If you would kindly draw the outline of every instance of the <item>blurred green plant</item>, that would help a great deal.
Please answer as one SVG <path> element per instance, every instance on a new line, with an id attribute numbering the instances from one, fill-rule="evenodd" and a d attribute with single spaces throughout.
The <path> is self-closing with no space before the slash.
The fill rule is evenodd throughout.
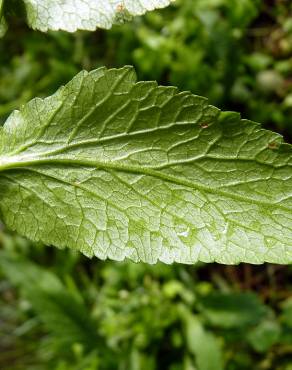
<path id="1" fill-rule="evenodd" d="M 285 298 L 285 290 L 283 296 L 275 290 L 276 297 L 267 301 L 242 287 L 236 287 L 236 280 L 225 275 L 227 269 L 231 269 L 240 276 L 240 267 L 221 267 L 219 276 L 211 269 L 201 264 L 194 268 L 176 265 L 168 266 L 161 264 L 154 266 L 140 264 L 87 261 L 73 252 L 48 249 L 38 245 L 32 245 L 22 238 L 1 233 L 2 249 L 0 256 L 0 272 L 3 278 L 1 286 L 1 301 L 0 321 L 6 324 L 0 328 L 1 369 L 59 369 L 87 369 L 94 370 L 101 369 L 142 370 L 161 369 L 182 370 L 259 369 L 288 370 L 292 360 L 292 347 L 291 298 Z M 284 274 L 287 279 L 291 278 L 292 271 L 281 267 L 280 274 L 274 271 L 272 278 L 276 280 Z M 266 266 L 258 266 L 257 279 L 262 274 L 267 280 Z M 240 283 L 245 284 L 251 277 L 245 277 Z"/>

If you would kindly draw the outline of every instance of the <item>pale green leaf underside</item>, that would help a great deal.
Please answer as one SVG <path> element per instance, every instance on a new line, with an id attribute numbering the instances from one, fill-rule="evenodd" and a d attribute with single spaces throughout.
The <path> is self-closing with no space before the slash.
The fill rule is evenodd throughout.
<path id="1" fill-rule="evenodd" d="M 34 99 L 10 116 L 0 134 L 0 209 L 3 220 L 8 227 L 31 239 L 60 247 L 70 247 L 80 250 L 88 256 L 121 260 L 125 258 L 152 263 L 157 261 L 191 263 L 198 261 L 232 264 L 240 262 L 261 263 L 265 261 L 279 263 L 292 263 L 292 150 L 290 145 L 283 143 L 279 135 L 263 129 L 257 124 L 240 118 L 237 113 L 223 113 L 208 104 L 207 100 L 187 92 L 179 93 L 175 87 L 162 87 L 153 82 L 135 82 L 135 73 L 131 67 L 119 69 L 99 69 L 89 73 L 81 72 L 67 85 L 46 100 Z"/>
<path id="2" fill-rule="evenodd" d="M 78 29 L 85 30 L 94 30 L 97 28 L 104 28 L 109 29 L 113 24 L 127 19 L 131 16 L 141 15 L 148 11 L 165 7 L 173 0 L 23 0 L 27 10 L 28 23 L 34 28 L 42 31 L 53 30 L 65 30 L 70 32 L 74 32 Z"/>

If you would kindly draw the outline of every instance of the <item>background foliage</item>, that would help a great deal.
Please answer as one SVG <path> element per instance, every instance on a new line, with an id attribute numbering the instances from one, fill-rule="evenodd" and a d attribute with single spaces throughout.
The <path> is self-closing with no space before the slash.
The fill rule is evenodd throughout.
<path id="1" fill-rule="evenodd" d="M 188 266 L 147 266 L 142 264 L 105 262 L 85 259 L 79 254 L 32 244 L 2 229 L 0 236 L 0 368 L 7 370 L 21 369 L 94 370 L 98 369 L 143 370 L 214 370 L 261 369 L 292 370 L 292 322 L 291 267 L 270 265 L 256 266 L 245 265 L 235 266 L 204 265 Z M 11 111 L 35 96 L 47 96 L 83 68 L 92 69 L 102 65 L 119 67 L 125 64 L 134 64 L 140 79 L 156 79 L 161 83 L 174 85 L 208 97 L 212 103 L 223 109 L 242 111 L 243 116 L 257 121 L 283 134 L 291 143 L 292 129 L 292 6 L 289 0 L 177 0 L 176 4 L 163 10 L 154 12 L 123 26 L 115 26 L 111 31 L 81 32 L 74 34 L 55 32 L 44 34 L 29 30 L 16 12 L 9 14 L 10 29 L 0 44 L 0 119 L 2 123 Z"/>

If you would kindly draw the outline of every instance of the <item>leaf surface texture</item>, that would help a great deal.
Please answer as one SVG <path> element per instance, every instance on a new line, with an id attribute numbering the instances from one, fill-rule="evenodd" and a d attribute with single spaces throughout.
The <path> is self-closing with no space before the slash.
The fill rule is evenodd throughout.
<path id="1" fill-rule="evenodd" d="M 149 263 L 162 262 L 194 263 L 198 261 L 232 264 L 240 262 L 261 263 L 265 261 L 276 263 L 292 263 L 292 147 L 284 143 L 279 135 L 263 129 L 256 123 L 241 119 L 237 113 L 222 112 L 210 105 L 206 99 L 187 92 L 179 92 L 173 87 L 162 87 L 153 82 L 137 82 L 134 70 L 130 66 L 120 69 L 100 69 L 90 72 L 82 72 L 52 96 L 45 99 L 35 99 L 11 114 L 0 133 L 0 209 L 3 220 L 8 227 L 31 239 L 60 247 L 71 247 L 79 250 L 88 256 L 118 260 L 128 258 Z"/>
<path id="2" fill-rule="evenodd" d="M 132 16 L 141 15 L 148 11 L 165 7 L 173 0 L 24 0 L 27 12 L 28 22 L 34 28 L 42 31 L 55 30 L 63 30 L 73 32 L 78 29 L 87 30 L 94 30 L 97 28 L 102 28 L 109 29 L 115 23 L 123 22 Z"/>

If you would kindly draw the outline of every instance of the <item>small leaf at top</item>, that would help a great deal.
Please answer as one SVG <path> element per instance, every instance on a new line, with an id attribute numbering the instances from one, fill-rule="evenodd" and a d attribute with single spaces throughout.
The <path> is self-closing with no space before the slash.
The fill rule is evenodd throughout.
<path id="1" fill-rule="evenodd" d="M 263 129 L 256 123 L 241 119 L 237 113 L 223 112 L 208 104 L 207 100 L 187 92 L 179 92 L 173 87 L 162 87 L 153 82 L 136 82 L 135 74 L 131 66 L 120 69 L 100 69 L 90 72 L 82 72 L 52 96 L 45 99 L 34 99 L 10 116 L 0 132 L 0 209 L 3 220 L 9 228 L 31 239 L 60 247 L 70 247 L 81 251 L 88 256 L 121 260 L 125 258 L 152 263 L 156 261 L 190 263 L 198 261 L 232 264 L 240 262 L 260 263 L 265 262 L 292 263 L 292 146 L 284 143 L 279 135 Z"/>
<path id="2" fill-rule="evenodd" d="M 23 0 L 26 7 L 28 22 L 32 28 L 43 31 L 54 30 L 63 30 L 73 32 L 79 29 L 92 31 L 98 28 L 102 28 L 109 29 L 115 23 L 120 23 L 131 18 L 132 16 L 141 15 L 148 11 L 165 7 L 175 0 Z"/>

